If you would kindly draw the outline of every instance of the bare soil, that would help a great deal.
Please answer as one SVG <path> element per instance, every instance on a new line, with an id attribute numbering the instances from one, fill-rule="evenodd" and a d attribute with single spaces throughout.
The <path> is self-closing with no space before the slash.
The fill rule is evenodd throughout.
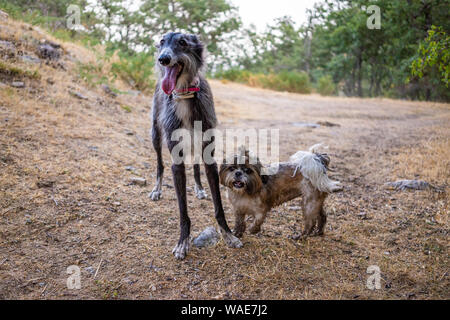
<path id="1" fill-rule="evenodd" d="M 89 86 L 78 77 L 76 61 L 94 59 L 86 50 L 70 44 L 63 44 L 66 53 L 61 62 L 63 66 L 43 64 L 34 67 L 9 56 L 7 62 L 31 70 L 37 69 L 41 78 L 25 80 L 26 88 L 14 88 L 9 85 L 14 79 L 4 74 L 0 94 L 0 299 L 449 299 L 449 241 L 450 105 L 378 99 L 326 97 L 275 92 L 211 80 L 221 128 L 280 128 L 280 160 L 285 160 L 293 153 L 320 142 L 329 146 L 333 178 L 342 181 L 344 190 L 329 197 L 326 203 L 328 222 L 324 236 L 295 242 L 288 237 L 301 229 L 303 224 L 299 198 L 272 210 L 259 235 L 244 235 L 242 249 L 230 249 L 221 241 L 215 247 L 203 249 L 193 248 L 185 261 L 176 261 L 170 252 L 178 239 L 179 226 L 177 204 L 170 173 L 170 158 L 166 149 L 164 156 L 166 168 L 162 201 L 152 202 L 148 197 L 156 174 L 156 160 L 149 136 L 151 97 L 127 92 L 113 99 L 96 86 Z M 209 225 L 215 225 L 212 200 L 197 200 L 194 195 L 192 167 L 188 167 L 188 206 L 194 237 Z M 2 25 L 1 39 L 13 41 L 22 50 L 30 50 L 21 39 L 45 37 L 41 33 L 11 21 Z M 399 179 L 424 179 L 438 188 L 422 191 L 397 191 L 388 189 L 384 184 Z M 366 287 L 367 267 L 377 264 L 381 271 L 381 289 L 372 291 Z M 72 264 L 81 268 L 81 290 L 67 289 L 67 269 Z M 339 126 L 299 127 L 301 122 L 309 123 L 328 122 Z M 147 178 L 147 186 L 128 185 L 132 177 Z M 228 222 L 233 225 L 230 205 L 223 196 Z M 72 91 L 81 92 L 88 100 L 76 98 Z"/>

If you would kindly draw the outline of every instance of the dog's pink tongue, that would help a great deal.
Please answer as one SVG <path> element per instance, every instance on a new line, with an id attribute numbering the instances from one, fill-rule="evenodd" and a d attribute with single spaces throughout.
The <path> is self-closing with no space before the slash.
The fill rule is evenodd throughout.
<path id="1" fill-rule="evenodd" d="M 168 95 L 170 95 L 175 89 L 180 66 L 177 64 L 171 67 L 166 67 L 164 79 L 162 81 L 162 90 Z"/>

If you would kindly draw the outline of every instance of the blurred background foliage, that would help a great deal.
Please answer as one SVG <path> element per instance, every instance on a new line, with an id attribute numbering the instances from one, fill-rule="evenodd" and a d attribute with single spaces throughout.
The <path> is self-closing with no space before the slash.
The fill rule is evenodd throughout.
<path id="1" fill-rule="evenodd" d="M 0 8 L 15 18 L 46 28 L 58 38 L 67 41 L 77 41 L 86 46 L 104 45 L 108 56 L 118 55 L 120 59 L 112 64 L 111 72 L 133 84 L 138 90 L 149 91 L 154 83 L 153 74 L 155 49 L 154 44 L 165 32 L 178 31 L 198 34 L 208 47 L 209 76 L 276 90 L 304 93 L 315 91 L 323 95 L 338 95 L 368 97 L 382 96 L 406 99 L 449 101 L 450 95 L 448 90 L 450 9 L 449 0 L 409 0 L 401 1 L 379 0 L 375 2 L 367 0 L 323 0 L 307 11 L 307 22 L 300 24 L 287 16 L 268 22 L 265 32 L 257 32 L 254 26 L 244 27 L 237 8 L 228 0 L 144 0 L 138 1 L 113 0 L 0 0 Z M 82 10 L 82 29 L 70 30 L 66 28 L 67 8 L 71 4 L 78 4 Z M 369 29 L 366 22 L 371 15 L 367 8 L 376 4 L 381 10 L 381 29 Z"/>

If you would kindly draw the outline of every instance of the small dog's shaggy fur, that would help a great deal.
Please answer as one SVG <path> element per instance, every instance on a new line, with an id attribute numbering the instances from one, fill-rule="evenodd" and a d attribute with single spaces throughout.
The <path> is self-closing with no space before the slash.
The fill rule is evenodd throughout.
<path id="1" fill-rule="evenodd" d="M 279 163 L 279 171 L 273 175 L 261 175 L 262 165 L 257 158 L 251 158 L 248 151 L 241 155 L 236 155 L 232 161 L 222 164 L 219 173 L 221 184 L 228 188 L 228 197 L 233 206 L 235 217 L 235 225 L 234 234 L 241 238 L 246 229 L 246 216 L 253 216 L 253 221 L 249 229 L 250 233 L 254 234 L 259 232 L 268 212 L 274 207 L 298 197 L 302 196 L 302 205 L 305 223 L 303 233 L 294 237 L 295 240 L 313 234 L 322 235 L 327 218 L 323 208 L 323 204 L 328 194 L 341 189 L 339 182 L 330 180 L 327 175 L 327 171 L 330 159 L 328 155 L 316 153 L 315 148 L 319 145 L 314 145 L 308 152 L 300 151 L 291 156 L 289 162 Z"/>

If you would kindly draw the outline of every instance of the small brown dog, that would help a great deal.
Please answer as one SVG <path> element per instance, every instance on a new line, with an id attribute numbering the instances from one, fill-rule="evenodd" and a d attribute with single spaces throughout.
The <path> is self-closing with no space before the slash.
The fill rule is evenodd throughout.
<path id="1" fill-rule="evenodd" d="M 254 234 L 259 232 L 268 212 L 274 207 L 298 197 L 302 196 L 302 206 L 305 223 L 303 233 L 293 238 L 298 239 L 311 235 L 316 225 L 315 235 L 322 235 L 327 218 L 322 206 L 327 194 L 341 189 L 339 182 L 330 180 L 327 175 L 327 171 L 330 159 L 328 155 L 316 153 L 315 148 L 320 145 L 314 145 L 308 152 L 300 151 L 290 157 L 289 162 L 278 163 L 278 172 L 272 175 L 261 175 L 262 165 L 258 159 L 249 155 L 248 150 L 239 155 L 234 156 L 233 160 L 221 165 L 219 174 L 221 184 L 228 188 L 228 197 L 233 206 L 235 217 L 235 225 L 234 234 L 241 238 L 246 229 L 246 216 L 253 216 L 253 221 L 249 229 L 250 233 Z"/>

